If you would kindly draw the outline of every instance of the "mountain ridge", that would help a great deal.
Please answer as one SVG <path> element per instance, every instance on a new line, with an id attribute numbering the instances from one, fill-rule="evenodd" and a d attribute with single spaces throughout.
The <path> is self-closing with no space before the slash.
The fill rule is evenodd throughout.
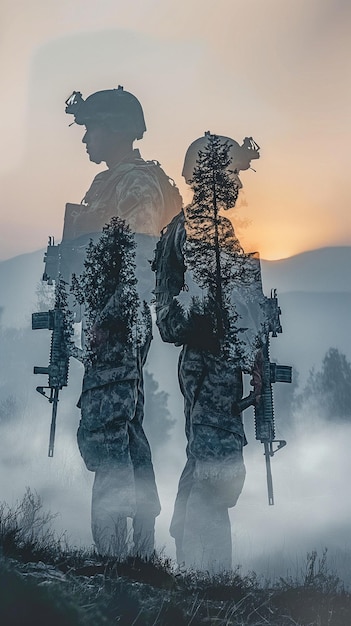
<path id="1" fill-rule="evenodd" d="M 293 254 L 287 257 L 283 257 L 278 259 L 266 259 L 265 260 L 263 256 L 261 260 L 262 260 L 268 263 L 277 263 L 282 262 L 306 255 L 310 255 L 324 251 L 341 250 L 346 250 L 351 251 L 351 246 L 345 245 L 341 246 L 323 246 L 321 247 L 303 251 L 295 254 Z"/>
<path id="2" fill-rule="evenodd" d="M 287 258 L 273 261 L 269 260 L 261 260 L 263 284 L 269 286 L 268 279 L 271 283 L 271 287 L 277 288 L 279 293 L 296 291 L 315 292 L 351 292 L 351 281 L 347 281 L 351 266 L 351 246 L 326 247 L 300 253 Z"/>
<path id="3" fill-rule="evenodd" d="M 261 257 L 261 261 L 270 264 L 282 263 L 289 260 L 292 260 L 299 257 L 317 254 L 318 252 L 328 251 L 343 250 L 348 251 L 351 255 L 351 245 L 343 245 L 341 246 L 323 246 L 321 247 L 303 251 L 290 256 L 284 257 L 277 259 L 266 259 L 263 257 Z M 26 252 L 20 253 L 5 259 L 0 259 L 0 265 L 21 257 L 33 255 L 40 253 L 44 254 L 46 247 Z"/>
<path id="4" fill-rule="evenodd" d="M 351 282 L 349 278 L 351 266 L 351 246 L 328 247 L 304 252 L 285 259 L 275 260 L 261 260 L 263 287 L 264 293 L 268 295 L 273 287 L 280 294 L 296 292 L 333 294 L 340 293 L 351 293 Z M 0 262 L 0 306 L 3 310 L 1 319 L 2 325 L 20 327 L 29 323 L 30 315 L 36 308 L 36 290 L 40 282 L 44 267 L 43 261 L 45 249 L 41 249 L 33 252 L 25 253 Z"/>

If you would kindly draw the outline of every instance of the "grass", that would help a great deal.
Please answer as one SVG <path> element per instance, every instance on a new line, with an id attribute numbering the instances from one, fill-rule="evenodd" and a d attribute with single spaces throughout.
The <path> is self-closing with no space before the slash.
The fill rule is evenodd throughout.
<path id="1" fill-rule="evenodd" d="M 214 577 L 195 571 L 181 572 L 165 555 L 155 555 L 147 561 L 133 556 L 120 561 L 110 558 L 102 559 L 93 551 L 72 548 L 68 546 L 64 536 L 58 538 L 50 527 L 55 515 L 43 512 L 40 496 L 27 489 L 22 501 L 13 509 L 4 503 L 0 505 L 0 623 L 4 626 L 60 625 L 69 626 L 202 626 L 349 626 L 351 622 L 351 596 L 336 573 L 329 568 L 326 549 L 320 557 L 314 550 L 307 555 L 304 567 L 295 578 L 290 577 L 282 578 L 274 584 L 260 581 L 254 572 L 243 577 L 238 569 Z"/>

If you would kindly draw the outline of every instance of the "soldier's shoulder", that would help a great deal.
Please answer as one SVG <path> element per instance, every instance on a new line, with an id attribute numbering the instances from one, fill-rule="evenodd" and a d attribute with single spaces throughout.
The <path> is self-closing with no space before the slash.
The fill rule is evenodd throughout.
<path id="1" fill-rule="evenodd" d="M 137 159 L 129 163 L 125 164 L 120 168 L 121 178 L 115 182 L 120 182 L 125 185 L 131 186 L 137 184 L 143 187 L 147 186 L 150 187 L 158 187 L 159 186 L 157 177 L 155 176 L 155 172 L 149 167 L 147 162 L 142 159 Z"/>

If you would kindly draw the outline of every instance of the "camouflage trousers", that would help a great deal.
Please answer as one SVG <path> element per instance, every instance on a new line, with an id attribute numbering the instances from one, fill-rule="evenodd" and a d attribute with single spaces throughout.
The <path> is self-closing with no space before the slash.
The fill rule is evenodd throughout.
<path id="1" fill-rule="evenodd" d="M 217 356 L 185 346 L 181 353 L 179 361 L 179 382 L 184 399 L 187 445 L 187 462 L 180 478 L 170 530 L 171 535 L 175 538 L 178 563 L 214 573 L 231 568 L 231 530 L 228 509 L 235 505 L 242 490 L 245 478 L 245 470 L 242 451 L 246 441 L 242 424 L 241 415 L 233 415 L 233 403 L 238 401 L 243 395 L 241 371 Z"/>
<path id="2" fill-rule="evenodd" d="M 154 533 L 155 517 L 160 513 L 160 504 L 156 485 L 149 444 L 142 426 L 144 399 L 142 374 L 139 379 L 121 380 L 83 391 L 80 402 L 81 410 L 81 419 L 77 435 L 79 449 L 88 469 L 95 472 L 95 476 L 92 495 L 92 532 L 94 541 L 100 554 L 108 554 L 121 557 L 125 556 L 131 546 L 134 553 L 146 556 L 150 555 L 154 548 Z M 127 518 L 132 518 L 132 528 L 129 537 Z"/>

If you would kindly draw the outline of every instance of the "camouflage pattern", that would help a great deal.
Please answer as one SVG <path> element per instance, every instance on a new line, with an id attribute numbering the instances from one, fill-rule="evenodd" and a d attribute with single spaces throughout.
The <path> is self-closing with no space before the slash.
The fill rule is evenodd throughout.
<path id="1" fill-rule="evenodd" d="M 122 556 L 121 545 L 125 546 L 127 528 L 125 519 L 132 516 L 134 532 L 134 551 L 142 550 L 142 554 L 151 554 L 154 544 L 154 520 L 160 511 L 160 506 L 152 463 L 150 448 L 142 427 L 144 398 L 142 371 L 142 362 L 139 358 L 139 378 L 130 379 L 130 370 L 119 368 L 120 379 L 103 386 L 89 387 L 90 383 L 84 385 L 80 401 L 81 411 L 81 419 L 77 435 L 79 448 L 88 469 L 95 472 L 92 502 L 92 528 L 94 540 L 100 553 Z M 89 374 L 89 381 L 93 380 L 93 367 Z M 138 539 L 134 529 L 138 527 Z M 118 526 L 118 534 L 114 531 Z"/>
<path id="2" fill-rule="evenodd" d="M 241 371 L 219 357 L 208 352 L 185 346 L 181 353 L 179 361 L 179 376 L 180 386 L 184 399 L 184 408 L 186 421 L 187 453 L 187 462 L 180 478 L 170 530 L 171 535 L 175 538 L 178 562 L 213 572 L 231 568 L 231 536 L 228 509 L 236 504 L 244 484 L 245 472 L 242 450 L 246 442 L 241 415 L 233 415 L 232 407 L 235 402 L 242 397 L 242 378 Z"/>
<path id="3" fill-rule="evenodd" d="M 152 323 L 151 312 L 147 305 L 141 306 L 138 299 L 135 304 L 137 311 L 136 323 L 132 322 L 131 327 L 127 328 L 125 317 L 134 315 L 129 306 L 126 311 L 122 309 L 128 301 L 127 296 L 128 285 L 126 289 L 124 285 L 119 284 L 110 298 L 94 319 L 93 327 L 88 330 L 87 358 L 85 362 L 85 372 L 83 382 L 83 391 L 123 380 L 135 380 L 139 378 L 141 369 L 140 362 L 144 364 L 152 338 Z"/>
<path id="4" fill-rule="evenodd" d="M 88 470 L 95 471 L 100 467 L 110 463 L 119 463 L 123 466 L 131 464 L 129 449 L 128 423 L 134 418 L 135 408 L 137 397 L 137 381 L 121 379 L 102 387 L 97 387 L 83 391 L 80 402 L 81 414 L 81 419 L 77 435 L 79 448 Z"/>
<path id="5" fill-rule="evenodd" d="M 156 236 L 158 236 L 163 224 L 164 214 L 167 209 L 165 203 L 156 165 L 152 162 L 145 162 L 140 156 L 140 152 L 136 149 L 115 166 L 96 175 L 90 187 L 82 201 L 81 205 L 73 205 L 75 210 L 70 219 L 69 225 L 65 224 L 64 239 L 75 239 L 84 234 L 99 232 L 105 224 L 109 222 L 112 216 L 117 216 L 125 220 L 133 232 Z"/>
<path id="6" fill-rule="evenodd" d="M 234 506 L 241 491 L 241 487 L 238 493 L 233 483 L 238 476 L 238 449 L 237 442 L 240 441 L 240 449 L 246 442 L 241 415 L 233 415 L 233 406 L 242 396 L 243 387 L 241 370 L 226 362 L 220 357 L 204 351 L 185 346 L 181 353 L 179 361 L 179 374 L 180 388 L 184 398 L 184 407 L 186 423 L 187 455 L 195 460 L 194 478 L 198 480 L 207 480 L 231 484 L 234 490 L 233 495 L 228 495 L 224 503 L 229 507 Z"/>
<path id="7" fill-rule="evenodd" d="M 193 271 L 190 269 L 189 254 L 192 245 L 189 239 L 189 232 L 192 220 L 188 217 L 186 208 L 172 220 L 172 221 L 163 231 L 157 246 L 152 267 L 156 274 L 156 284 L 154 289 L 157 318 L 156 322 L 163 341 L 180 345 L 191 345 L 203 349 L 219 348 L 208 318 L 201 310 L 195 313 L 194 300 L 198 300 L 200 306 L 208 297 L 208 290 L 199 286 Z M 222 267 L 231 265 L 233 278 L 225 288 L 227 305 L 238 313 L 238 323 L 234 315 L 233 334 L 236 340 L 230 347 L 228 356 L 246 373 L 250 373 L 254 364 L 257 346 L 263 342 L 267 331 L 266 327 L 265 302 L 260 279 L 260 266 L 259 259 L 250 255 L 238 257 L 224 249 L 220 251 Z M 239 281 L 236 276 L 241 269 Z M 232 226 L 229 231 L 235 234 Z"/>

